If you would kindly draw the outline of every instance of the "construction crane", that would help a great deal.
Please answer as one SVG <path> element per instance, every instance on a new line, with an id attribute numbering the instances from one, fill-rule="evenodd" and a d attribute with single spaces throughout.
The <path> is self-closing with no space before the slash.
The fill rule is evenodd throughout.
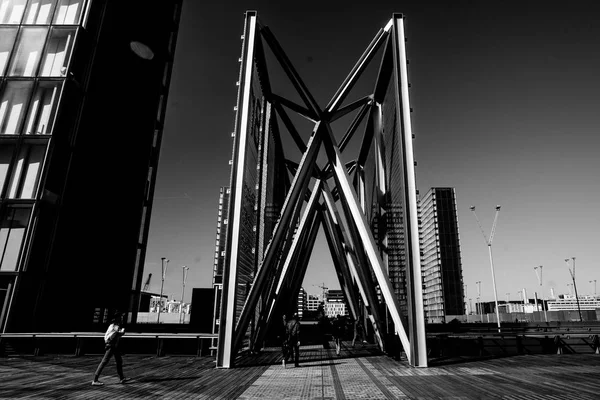
<path id="1" fill-rule="evenodd" d="M 326 292 L 329 288 L 325 286 L 325 284 L 323 281 L 323 285 L 313 285 L 315 284 L 311 285 L 322 289 L 322 300 L 324 304 L 325 302 L 325 294 Z"/>
<path id="2" fill-rule="evenodd" d="M 147 292 L 149 290 L 150 280 L 151 282 L 152 273 L 149 273 L 148 277 L 144 285 L 143 290 L 145 292 Z"/>

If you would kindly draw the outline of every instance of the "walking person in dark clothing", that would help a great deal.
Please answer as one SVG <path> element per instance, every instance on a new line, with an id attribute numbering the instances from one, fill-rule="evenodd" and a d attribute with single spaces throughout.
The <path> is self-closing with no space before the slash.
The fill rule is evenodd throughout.
<path id="1" fill-rule="evenodd" d="M 300 325 L 296 312 L 291 319 L 287 322 L 286 327 L 286 334 L 287 348 L 288 356 L 293 355 L 289 353 L 293 353 L 295 367 L 299 367 L 299 357 L 300 335 Z"/>
<path id="2" fill-rule="evenodd" d="M 114 356 L 119 377 L 120 383 L 124 383 L 129 380 L 124 375 L 122 365 L 123 364 L 121 354 L 119 347 L 120 338 L 124 335 L 126 329 L 122 327 L 123 323 L 123 313 L 116 313 L 112 320 L 110 325 L 107 330 L 104 337 L 105 343 L 105 354 L 95 373 L 92 383 L 93 386 L 102 386 L 104 383 L 98 380 L 102 371 L 112 356 Z"/>
<path id="3" fill-rule="evenodd" d="M 282 364 L 285 369 L 289 356 L 289 354 L 287 338 L 287 318 L 285 314 L 283 314 L 282 319 L 282 323 L 280 339 L 282 344 Z"/>
<path id="4" fill-rule="evenodd" d="M 354 334 L 352 342 L 352 347 L 354 347 L 357 339 L 360 342 L 362 342 L 362 346 L 364 347 L 366 343 L 363 325 L 362 324 L 361 318 L 359 316 L 354 322 Z"/>
<path id="5" fill-rule="evenodd" d="M 344 333 L 344 324 L 340 317 L 339 313 L 335 318 L 332 323 L 333 332 L 332 332 L 336 347 L 336 354 L 339 356 L 341 348 L 341 343 L 342 337 Z"/>

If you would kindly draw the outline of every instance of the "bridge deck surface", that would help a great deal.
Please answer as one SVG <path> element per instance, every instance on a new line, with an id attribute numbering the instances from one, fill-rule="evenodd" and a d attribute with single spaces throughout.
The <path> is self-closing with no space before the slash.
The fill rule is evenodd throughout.
<path id="1" fill-rule="evenodd" d="M 600 355 L 589 354 L 555 355 L 527 355 L 466 362 L 440 363 L 425 369 L 416 369 L 377 353 L 371 346 L 348 348 L 349 342 L 345 342 L 339 358 L 333 350 L 317 346 L 302 346 L 300 368 L 283 368 L 279 351 L 271 348 L 255 357 L 242 358 L 237 369 L 216 369 L 213 357 L 201 357 L 124 355 L 125 373 L 132 380 L 126 384 L 118 384 L 113 360 L 107 365 L 101 378 L 105 385 L 100 387 L 91 386 L 92 376 L 101 356 L 67 356 L 9 357 L 0 359 L 0 399 L 254 399 L 450 399 L 563 400 L 574 399 L 585 400 L 600 399 Z"/>

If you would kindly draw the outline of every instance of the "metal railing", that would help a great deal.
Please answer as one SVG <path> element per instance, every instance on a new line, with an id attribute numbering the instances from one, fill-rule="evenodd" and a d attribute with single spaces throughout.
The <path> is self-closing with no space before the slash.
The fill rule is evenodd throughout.
<path id="1" fill-rule="evenodd" d="M 11 353 L 22 355 L 26 354 L 41 355 L 45 353 L 54 354 L 72 354 L 76 356 L 81 356 L 85 354 L 100 354 L 104 352 L 104 332 L 83 332 L 51 333 L 6 333 L 0 334 L 0 355 L 4 356 Z M 205 354 L 210 348 L 213 339 L 218 337 L 214 334 L 190 333 L 150 333 L 128 332 L 120 339 L 123 343 L 122 348 L 128 353 L 165 355 L 166 354 L 191 355 L 200 356 Z"/>

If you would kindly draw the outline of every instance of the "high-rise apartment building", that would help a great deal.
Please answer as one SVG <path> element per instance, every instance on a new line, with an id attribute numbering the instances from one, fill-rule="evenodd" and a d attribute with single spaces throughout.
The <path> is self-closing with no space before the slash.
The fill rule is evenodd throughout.
<path id="1" fill-rule="evenodd" d="M 158 160 L 182 0 L 149 1 L 65 0 L 0 0 L 0 250 L 0 331 L 90 330 L 107 319 L 114 310 L 129 311 L 129 322 L 135 320 L 142 283 L 144 261 Z"/>
<path id="2" fill-rule="evenodd" d="M 432 188 L 420 199 L 421 221 L 422 274 L 424 285 L 423 294 L 425 317 L 428 322 L 440 322 L 445 321 L 445 317 L 451 315 L 463 315 L 465 311 L 460 245 L 455 192 L 454 188 Z"/>
<path id="3" fill-rule="evenodd" d="M 302 318 L 304 314 L 304 310 L 308 309 L 307 308 L 307 292 L 301 287 L 298 294 L 297 311 L 299 317 Z"/>

